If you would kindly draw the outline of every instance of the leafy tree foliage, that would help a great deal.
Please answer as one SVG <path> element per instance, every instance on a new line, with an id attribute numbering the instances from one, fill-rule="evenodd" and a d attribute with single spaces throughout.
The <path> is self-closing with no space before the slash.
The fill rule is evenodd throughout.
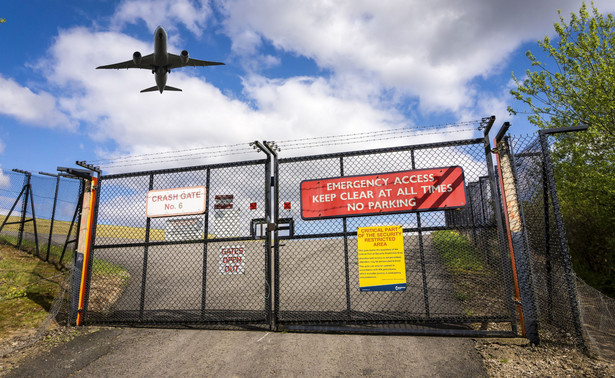
<path id="1" fill-rule="evenodd" d="M 553 42 L 548 36 L 538 43 L 550 60 L 546 63 L 540 62 L 530 51 L 526 53 L 534 70 L 527 70 L 525 79 L 521 82 L 512 74 L 517 86 L 511 92 L 515 99 L 521 102 L 530 122 L 542 129 L 586 124 L 590 128 L 584 132 L 561 134 L 555 140 L 552 153 L 557 186 L 575 271 L 588 282 L 611 296 L 615 296 L 615 21 L 612 14 L 603 15 L 592 5 L 591 13 L 583 3 L 578 14 L 572 13 L 568 22 L 559 12 L 560 21 L 554 25 L 558 36 Z M 523 113 L 519 108 L 508 107 L 511 114 Z"/>

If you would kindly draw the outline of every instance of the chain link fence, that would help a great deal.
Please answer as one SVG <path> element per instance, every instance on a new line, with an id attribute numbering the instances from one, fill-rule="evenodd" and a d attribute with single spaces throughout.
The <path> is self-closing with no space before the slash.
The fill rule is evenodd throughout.
<path id="1" fill-rule="evenodd" d="M 61 264 L 71 264 L 73 251 L 76 247 L 78 211 L 82 184 L 80 180 L 58 176 L 54 177 L 37 175 L 33 175 L 24 171 L 1 171 L 0 176 L 0 237 L 4 242 L 31 252 L 43 260 Z"/>
<path id="2" fill-rule="evenodd" d="M 99 182 L 100 192 L 91 271 L 91 276 L 85 323 L 200 324 L 268 324 L 271 298 L 268 286 L 270 243 L 253 232 L 264 218 L 268 199 L 265 190 L 266 165 L 264 160 L 247 162 L 128 174 L 102 176 Z M 206 198 L 205 209 L 185 216 L 182 211 L 190 206 L 186 200 L 200 191 Z M 158 210 L 152 207 L 157 203 L 165 203 Z M 148 205 L 148 192 L 151 199 Z"/>
<path id="3" fill-rule="evenodd" d="M 518 321 L 512 297 L 512 284 L 509 263 L 503 249 L 493 210 L 494 200 L 483 139 L 297 158 L 281 159 L 279 163 L 279 217 L 293 223 L 292 234 L 281 234 L 279 250 L 276 254 L 276 316 L 282 328 L 299 329 L 308 325 L 347 325 L 375 327 L 389 333 L 393 327 L 416 331 L 425 326 L 431 327 L 430 333 L 512 335 L 517 334 Z M 463 170 L 467 204 L 462 209 L 396 213 L 394 208 L 402 205 L 387 194 L 374 189 L 366 206 L 375 209 L 388 205 L 392 211 L 379 213 L 377 209 L 367 216 L 351 216 L 332 219 L 306 219 L 302 213 L 301 182 L 308 180 L 348 177 L 350 183 L 366 178 L 381 177 L 390 172 L 405 172 L 410 175 L 417 170 L 457 166 Z M 405 274 L 405 291 L 369 292 L 361 291 L 358 230 L 365 227 L 402 226 Z M 437 179 L 418 186 L 423 200 L 431 195 Z M 343 196 L 352 197 L 366 190 L 349 189 Z"/>
<path id="4" fill-rule="evenodd" d="M 541 337 L 555 339 L 560 341 L 571 335 L 575 343 L 591 348 L 595 353 L 606 358 L 615 358 L 615 301 L 584 283 L 573 271 L 558 199 L 553 197 L 557 189 L 550 155 L 552 151 L 552 137 L 545 134 L 537 136 L 514 136 L 510 139 L 516 171 L 516 183 L 524 219 L 526 243 L 531 257 L 534 289 L 540 321 Z"/>
<path id="5" fill-rule="evenodd" d="M 27 298 L 43 307 L 48 313 L 34 333 L 12 338 L 10 344 L 5 344 L 0 350 L 0 358 L 28 347 L 47 335 L 53 334 L 58 325 L 68 324 L 71 302 L 71 296 L 73 277 L 73 254 L 77 244 L 69 241 L 77 239 L 78 227 L 76 220 L 82 186 L 81 181 L 64 177 L 56 177 L 32 175 L 24 171 L 0 171 L 0 242 L 16 247 L 42 260 L 55 264 L 55 268 L 41 268 L 46 263 L 38 262 L 31 272 L 10 269 L 3 271 L 2 283 L 6 285 L 0 291 L 0 300 L 4 306 L 11 306 L 11 302 Z M 38 292 L 43 282 L 51 290 L 42 294 Z M 14 278 L 28 277 L 25 283 L 15 284 Z"/>

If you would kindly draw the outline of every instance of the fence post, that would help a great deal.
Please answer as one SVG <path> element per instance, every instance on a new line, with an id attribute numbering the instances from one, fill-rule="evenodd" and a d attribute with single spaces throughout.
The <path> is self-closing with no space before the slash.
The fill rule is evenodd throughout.
<path id="1" fill-rule="evenodd" d="M 524 235 L 524 225 L 522 221 L 522 213 L 517 190 L 517 182 L 510 152 L 510 147 L 506 137 L 502 140 L 496 140 L 496 145 L 498 165 L 504 210 L 506 217 L 506 226 L 511 252 L 511 257 L 513 264 L 513 274 L 516 274 L 518 293 L 524 320 L 525 336 L 533 344 L 539 344 L 537 315 L 534 297 L 530 265 Z M 504 136 L 501 131 L 499 137 Z M 510 126 L 505 124 L 506 129 Z"/>
<path id="2" fill-rule="evenodd" d="M 417 211 L 416 216 L 418 233 L 419 241 L 419 251 L 421 266 L 421 270 L 423 293 L 426 320 L 431 318 L 428 290 L 427 281 L 426 265 L 423 234 L 421 220 L 421 213 Z M 413 170 L 417 168 L 416 167 L 415 150 L 411 149 L 411 167 Z"/>
<path id="3" fill-rule="evenodd" d="M 143 265 L 142 269 L 141 290 L 140 294 L 139 317 L 139 321 L 142 322 L 144 317 L 145 298 L 146 292 L 147 272 L 149 257 L 150 228 L 151 222 L 151 218 L 147 216 L 146 223 L 145 237 L 144 244 Z M 152 172 L 149 177 L 148 191 L 152 191 L 154 187 L 154 175 Z"/>
<path id="4" fill-rule="evenodd" d="M 504 220 L 498 197 L 499 194 L 493 162 L 491 145 L 489 138 L 489 133 L 495 121 L 495 115 L 487 119 L 487 123 L 483 129 L 483 136 L 490 188 L 491 190 L 491 196 L 493 203 L 494 215 L 497 226 L 499 248 L 504 271 L 508 272 L 512 272 L 512 267 L 510 264 L 510 260 L 506 258 L 505 252 L 507 248 L 505 243 L 504 226 Z M 511 325 L 513 333 L 517 334 L 517 325 L 515 321 L 513 295 L 513 290 L 510 284 L 510 279 L 505 279 L 508 295 L 507 306 L 512 320 Z M 517 304 L 523 334 L 525 334 L 525 330 L 523 326 L 523 315 L 519 304 Z"/>
<path id="5" fill-rule="evenodd" d="M 20 225 L 18 236 L 18 241 L 17 248 L 20 249 L 22 243 L 25 223 L 25 219 L 27 208 L 28 201 L 30 190 L 31 175 L 29 172 L 18 170 L 14 170 L 14 171 L 22 173 L 25 175 L 24 181 L 24 185 L 25 191 L 22 206 Z"/>
<path id="6" fill-rule="evenodd" d="M 69 174 L 83 179 L 84 187 L 81 209 L 83 216 L 81 216 L 78 232 L 79 233 L 77 246 L 74 259 L 73 280 L 73 296 L 71 306 L 70 322 L 78 326 L 83 325 L 87 304 L 87 300 L 89 288 L 89 279 L 91 275 L 91 262 L 90 253 L 94 234 L 98 193 L 98 181 L 99 177 L 94 177 L 92 170 L 96 169 L 96 171 L 100 176 L 100 170 L 87 166 L 90 170 L 68 168 L 58 167 L 58 171 L 63 171 Z"/>
<path id="7" fill-rule="evenodd" d="M 277 330 L 277 312 L 279 304 L 278 300 L 279 286 L 279 276 L 275 275 L 275 281 L 272 280 L 272 267 L 278 263 L 279 252 L 278 233 L 277 229 L 279 212 L 278 205 L 278 163 L 275 143 L 266 141 L 262 142 L 256 141 L 252 144 L 266 154 L 265 173 L 265 221 L 267 225 L 267 229 L 265 241 L 265 280 L 267 285 L 265 306 L 271 330 Z M 272 173 L 272 163 L 273 165 L 273 176 Z M 273 257 L 271 252 L 274 249 Z M 277 269 L 273 269 L 277 274 Z M 273 237 L 273 246 L 272 243 L 272 235 Z"/>
<path id="8" fill-rule="evenodd" d="M 342 222 L 344 238 L 344 252 L 345 274 L 345 284 L 347 316 L 347 320 L 350 321 L 352 320 L 352 310 L 351 306 L 350 285 L 349 259 L 348 242 L 347 217 L 343 217 Z M 340 176 L 345 176 L 344 167 L 344 157 L 340 155 L 339 159 L 340 169 Z"/>
<path id="9" fill-rule="evenodd" d="M 59 264 L 62 264 L 63 259 L 65 255 L 66 250 L 69 243 L 76 243 L 74 248 L 76 251 L 78 245 L 79 235 L 78 226 L 77 229 L 77 234 L 74 240 L 69 240 L 76 221 L 79 225 L 81 222 L 82 213 L 81 209 L 85 190 L 85 180 L 73 176 L 72 178 L 79 180 L 79 192 L 77 198 L 77 202 L 65 241 L 61 255 L 59 260 Z M 65 176 L 68 177 L 68 175 Z"/>

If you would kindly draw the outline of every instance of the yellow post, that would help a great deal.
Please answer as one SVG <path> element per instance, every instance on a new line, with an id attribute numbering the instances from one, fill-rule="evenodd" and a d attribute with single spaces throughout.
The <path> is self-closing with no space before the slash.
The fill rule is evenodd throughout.
<path id="1" fill-rule="evenodd" d="M 83 314 L 85 303 L 90 253 L 94 216 L 97 186 L 97 178 L 93 177 L 91 181 L 85 180 L 86 189 L 83 198 L 81 223 L 79 229 L 79 243 L 77 247 L 77 262 L 80 266 L 75 267 L 80 273 L 79 295 L 76 325 L 81 325 L 83 321 Z"/>

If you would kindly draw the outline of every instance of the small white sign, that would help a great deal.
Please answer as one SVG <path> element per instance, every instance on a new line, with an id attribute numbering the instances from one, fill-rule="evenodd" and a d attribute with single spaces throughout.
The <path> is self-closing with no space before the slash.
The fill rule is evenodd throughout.
<path id="1" fill-rule="evenodd" d="M 157 190 L 152 190 L 147 193 L 147 200 L 146 213 L 147 217 L 164 217 L 184 215 L 202 214 L 205 212 L 206 196 L 206 189 L 203 185 L 196 187 L 192 187 Z"/>
<path id="2" fill-rule="evenodd" d="M 244 246 L 227 246 L 220 249 L 219 258 L 219 270 L 220 274 L 245 274 L 245 250 Z"/>

